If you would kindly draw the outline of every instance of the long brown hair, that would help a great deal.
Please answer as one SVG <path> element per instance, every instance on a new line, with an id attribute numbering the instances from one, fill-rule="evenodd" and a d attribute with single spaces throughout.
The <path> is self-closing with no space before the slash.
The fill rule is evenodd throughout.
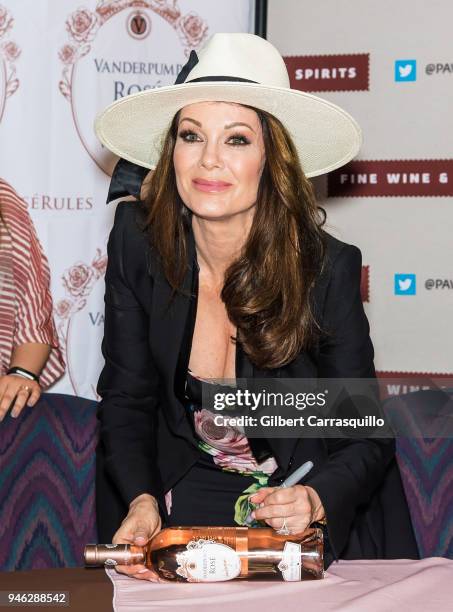
<path id="1" fill-rule="evenodd" d="M 258 115 L 262 126 L 266 158 L 258 189 L 256 207 L 252 226 L 241 254 L 226 270 L 221 295 L 230 320 L 237 328 L 237 340 L 252 362 L 260 369 L 275 369 L 291 362 L 301 350 L 311 348 L 321 331 L 311 308 L 311 290 L 323 267 L 325 256 L 325 250 L 322 227 L 325 221 L 325 211 L 316 204 L 312 185 L 303 173 L 294 144 L 288 132 L 279 120 L 267 112 L 252 108 Z M 192 214 L 184 204 L 177 190 L 173 156 L 177 136 L 179 111 L 175 116 L 163 141 L 160 159 L 149 181 L 149 189 L 145 200 L 148 212 L 146 224 L 151 243 L 160 256 L 166 278 L 175 291 L 181 291 L 188 264 L 187 228 Z"/>

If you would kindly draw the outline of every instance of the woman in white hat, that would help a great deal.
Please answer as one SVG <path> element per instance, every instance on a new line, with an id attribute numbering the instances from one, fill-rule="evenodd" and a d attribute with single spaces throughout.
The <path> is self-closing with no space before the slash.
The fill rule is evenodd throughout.
<path id="1" fill-rule="evenodd" d="M 97 510 L 100 541 L 144 543 L 164 525 L 247 525 L 247 497 L 256 505 L 252 525 L 266 524 L 285 533 L 298 533 L 314 522 L 327 525 L 325 567 L 335 558 L 417 557 L 418 555 L 391 439 L 246 438 L 245 433 L 214 425 L 212 413 L 201 406 L 201 381 L 244 378 L 374 378 L 373 349 L 360 295 L 361 255 L 358 248 L 336 240 L 322 229 L 324 220 L 308 179 L 344 165 L 357 153 L 361 141 L 360 128 L 345 111 L 325 100 L 291 89 L 284 61 L 272 44 L 251 34 L 215 34 L 197 56 L 193 51 L 175 85 L 142 92 L 115 102 L 97 118 L 96 130 L 104 146 L 141 169 L 154 169 L 145 202 L 119 204 L 109 241 L 103 350 L 105 365 L 99 381 L 101 434 L 97 452 Z M 275 489 L 288 475 L 309 459 L 315 466 L 299 484 L 283 489 Z M 158 580 L 154 573 L 140 566 L 119 569 L 140 579 Z M 392 522 L 384 509 L 391 500 Z"/>

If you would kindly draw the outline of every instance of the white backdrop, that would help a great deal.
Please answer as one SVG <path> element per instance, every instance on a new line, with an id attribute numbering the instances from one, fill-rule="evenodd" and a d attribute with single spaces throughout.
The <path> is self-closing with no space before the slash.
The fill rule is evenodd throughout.
<path id="1" fill-rule="evenodd" d="M 453 19 L 453 3 L 449 0 L 405 0 L 376 2 L 372 0 L 325 0 L 321 2 L 293 0 L 269 0 L 268 38 L 286 58 L 294 86 L 328 99 L 349 111 L 364 129 L 364 143 L 358 159 L 363 161 L 340 170 L 331 177 L 316 182 L 328 214 L 328 231 L 362 249 L 364 266 L 368 266 L 368 295 L 365 304 L 376 352 L 376 366 L 380 373 L 453 373 L 453 367 L 453 166 L 453 62 L 451 30 Z M 360 173 L 366 185 L 349 185 Z M 339 198 L 338 183 L 348 186 Z"/>
<path id="2" fill-rule="evenodd" d="M 66 376 L 51 390 L 95 399 L 95 387 L 102 364 L 100 348 L 103 331 L 103 278 L 106 262 L 106 243 L 114 212 L 114 204 L 108 207 L 105 203 L 113 160 L 96 141 L 93 130 L 93 121 L 97 112 L 118 97 L 141 89 L 172 84 L 192 48 L 198 49 L 215 31 L 254 31 L 254 2 L 247 0 L 47 0 L 0 0 L 0 173 L 26 200 L 41 241 L 50 260 L 56 321 L 65 353 L 68 369 Z"/>

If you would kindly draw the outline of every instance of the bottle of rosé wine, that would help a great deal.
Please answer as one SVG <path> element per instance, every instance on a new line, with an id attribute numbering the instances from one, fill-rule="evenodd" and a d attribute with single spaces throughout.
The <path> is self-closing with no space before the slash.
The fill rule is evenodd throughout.
<path id="1" fill-rule="evenodd" d="M 174 582 L 205 582 L 224 581 L 237 579 L 257 580 L 297 581 L 319 579 L 324 577 L 323 554 L 323 531 L 317 527 L 311 527 L 296 535 L 280 535 L 270 528 L 224 527 L 191 527 L 179 526 L 165 528 L 153 537 L 145 547 L 126 544 L 90 544 L 85 547 L 84 557 L 86 566 L 106 566 L 143 564 L 152 569 L 162 578 Z"/>

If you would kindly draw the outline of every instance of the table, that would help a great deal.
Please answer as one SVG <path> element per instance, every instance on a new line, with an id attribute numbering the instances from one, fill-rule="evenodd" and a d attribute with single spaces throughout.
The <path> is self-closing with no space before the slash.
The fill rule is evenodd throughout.
<path id="1" fill-rule="evenodd" d="M 323 580 L 294 583 L 237 581 L 209 584 L 157 584 L 133 579 L 102 568 L 38 570 L 0 573 L 0 590 L 69 591 L 70 606 L 65 608 L 71 612 L 112 612 L 113 589 L 110 574 L 115 584 L 115 609 L 119 612 L 167 611 L 189 609 L 222 612 L 230 612 L 245 609 L 249 612 L 293 611 L 326 612 L 445 612 L 452 609 L 453 593 L 453 560 L 439 557 L 418 560 L 377 560 L 341 561 L 330 566 Z M 62 607 L 37 607 L 39 611 L 66 609 Z M 0 611 L 11 609 L 0 607 Z"/>
<path id="2" fill-rule="evenodd" d="M 0 607 L 0 611 L 15 610 L 36 610 L 40 612 L 49 611 L 55 612 L 68 610 L 68 612 L 112 612 L 113 587 L 111 581 L 106 574 L 104 568 L 66 568 L 62 569 L 50 569 L 8 572 L 0 572 L 0 591 L 69 591 L 69 607 L 60 606 Z"/>

